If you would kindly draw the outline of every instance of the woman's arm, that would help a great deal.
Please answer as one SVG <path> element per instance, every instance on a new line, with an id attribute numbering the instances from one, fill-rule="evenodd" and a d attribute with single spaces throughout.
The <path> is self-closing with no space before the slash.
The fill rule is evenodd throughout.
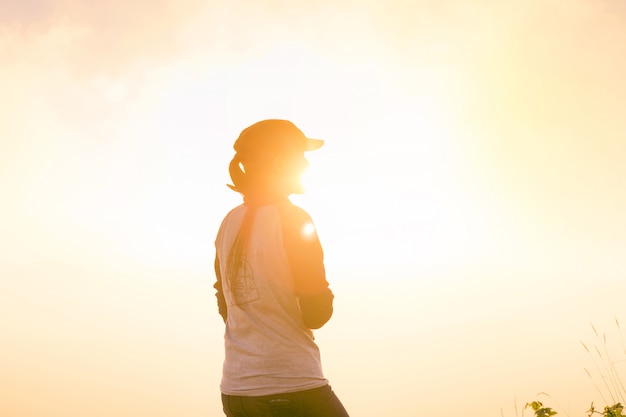
<path id="1" fill-rule="evenodd" d="M 312 329 L 320 328 L 331 318 L 333 311 L 333 302 L 334 296 L 326 279 L 323 258 L 323 251 L 312 220 L 308 213 L 300 208 L 289 204 L 282 214 L 283 236 L 286 251 L 294 279 L 295 293 L 299 300 L 303 320 L 306 326 Z"/>

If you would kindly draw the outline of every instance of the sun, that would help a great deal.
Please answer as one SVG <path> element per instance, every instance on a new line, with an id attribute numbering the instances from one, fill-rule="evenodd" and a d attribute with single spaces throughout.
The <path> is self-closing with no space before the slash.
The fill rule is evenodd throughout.
<path id="1" fill-rule="evenodd" d="M 493 237 L 493 224 L 485 208 L 487 204 L 480 192 L 467 186 L 479 183 L 472 176 L 472 168 L 465 162 L 463 151 L 466 141 L 452 111 L 446 107 L 444 98 L 432 94 L 415 100 L 397 98 L 393 105 L 389 105 L 372 120 L 354 127 L 351 134 L 359 138 L 342 136 L 342 126 L 320 126 L 318 130 L 325 133 L 326 146 L 306 155 L 311 165 L 302 177 L 306 193 L 294 200 L 312 214 L 329 262 L 356 265 L 363 267 L 393 264 L 419 263 L 439 266 L 467 262 L 489 244 Z"/>

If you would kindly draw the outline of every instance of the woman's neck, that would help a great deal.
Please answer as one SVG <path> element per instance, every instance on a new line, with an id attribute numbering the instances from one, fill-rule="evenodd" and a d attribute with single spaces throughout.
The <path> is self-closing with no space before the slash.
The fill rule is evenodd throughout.
<path id="1" fill-rule="evenodd" d="M 249 192 L 244 195 L 244 204 L 250 206 L 258 206 L 269 205 L 278 203 L 283 202 L 288 200 L 288 196 L 283 193 L 264 191 L 256 191 L 254 192 Z"/>

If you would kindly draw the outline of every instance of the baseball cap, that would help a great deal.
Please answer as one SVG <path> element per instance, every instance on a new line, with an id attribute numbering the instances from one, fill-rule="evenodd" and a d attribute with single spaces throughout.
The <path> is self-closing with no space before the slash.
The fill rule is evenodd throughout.
<path id="1" fill-rule="evenodd" d="M 235 151 L 242 154 L 270 151 L 276 152 L 295 151 L 299 152 L 317 150 L 324 144 L 324 140 L 318 139 L 308 138 L 297 126 L 288 120 L 276 119 L 266 119 L 253 124 L 242 131 L 239 136 L 234 145 Z"/>

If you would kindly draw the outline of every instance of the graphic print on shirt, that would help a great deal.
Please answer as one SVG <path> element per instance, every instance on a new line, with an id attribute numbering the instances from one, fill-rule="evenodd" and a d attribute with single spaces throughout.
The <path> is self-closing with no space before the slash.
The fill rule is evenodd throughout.
<path id="1" fill-rule="evenodd" d="M 260 298 L 258 289 L 254 280 L 253 271 L 250 264 L 246 258 L 242 258 L 236 266 L 237 273 L 235 277 L 229 281 L 229 287 L 228 289 L 231 294 L 230 301 L 230 305 L 243 305 L 259 299 Z"/>

